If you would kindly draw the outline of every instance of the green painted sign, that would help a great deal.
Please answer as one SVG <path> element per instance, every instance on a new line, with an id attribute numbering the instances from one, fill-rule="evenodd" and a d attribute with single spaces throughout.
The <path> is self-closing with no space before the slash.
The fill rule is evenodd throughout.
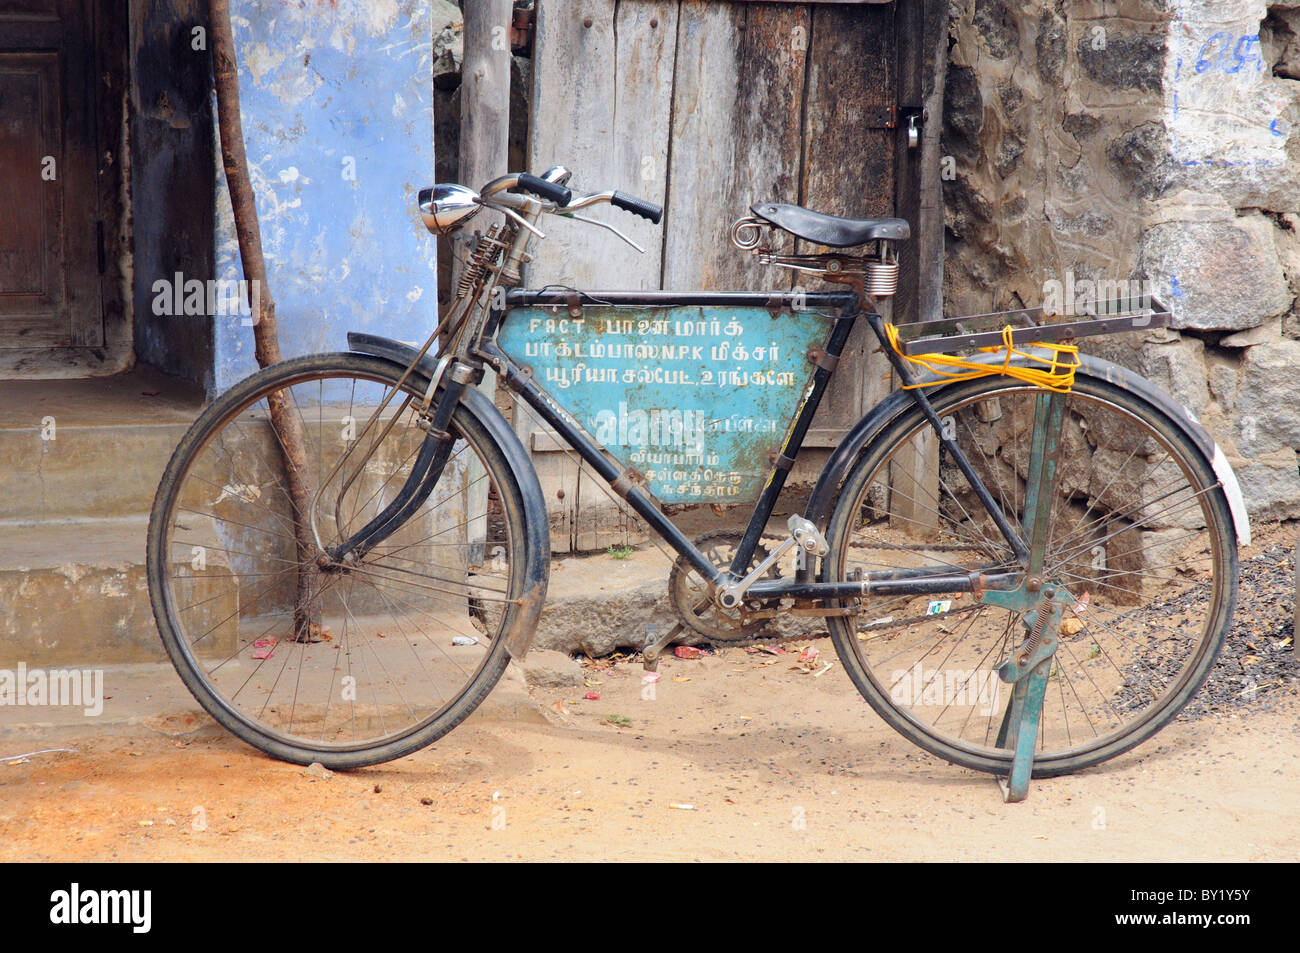
<path id="1" fill-rule="evenodd" d="M 768 452 L 779 449 L 812 378 L 808 350 L 824 345 L 833 316 L 815 311 L 772 312 L 758 307 L 616 307 L 584 304 L 580 318 L 560 306 L 518 308 L 510 310 L 497 337 L 501 347 L 515 362 L 532 368 L 535 381 L 620 462 L 639 471 L 661 503 L 748 502 L 758 497 L 771 469 Z"/>

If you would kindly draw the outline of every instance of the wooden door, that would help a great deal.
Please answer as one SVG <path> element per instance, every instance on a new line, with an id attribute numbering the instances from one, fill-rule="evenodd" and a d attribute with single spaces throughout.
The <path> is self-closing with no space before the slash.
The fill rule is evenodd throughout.
<path id="1" fill-rule="evenodd" d="M 0 349 L 99 347 L 105 342 L 98 276 L 102 270 L 97 190 L 95 177 L 94 30 L 91 7 L 87 0 L 0 0 Z"/>
<path id="2" fill-rule="evenodd" d="M 624 230 L 647 250 L 641 255 L 606 232 L 576 223 L 552 222 L 529 273 L 530 285 L 554 283 L 588 289 L 815 290 L 823 285 L 784 269 L 763 267 L 729 242 L 729 226 L 758 201 L 792 202 L 832 214 L 862 217 L 902 216 L 913 224 L 914 241 L 900 249 L 904 281 L 889 308 L 895 321 L 918 320 L 917 273 L 923 269 L 930 292 L 918 317 L 936 317 L 942 253 L 942 209 L 937 196 L 938 109 L 932 124 L 923 123 L 924 98 L 937 84 L 921 80 L 941 44 L 947 6 L 932 0 L 809 0 L 798 4 L 738 0 L 538 0 L 529 163 L 533 172 L 558 162 L 574 170 L 573 186 L 586 190 L 618 188 L 665 206 L 662 227 L 609 209 L 594 214 Z M 603 497 L 584 490 L 583 475 L 526 411 L 516 424 L 552 497 L 555 548 L 603 548 L 605 527 L 615 543 L 627 529 L 611 527 Z M 863 321 L 851 339 L 804 447 L 830 449 L 889 388 L 888 367 Z M 927 222 L 922 223 L 921 161 L 934 163 Z M 921 143 L 909 147 L 906 126 L 915 114 Z M 804 456 L 791 479 L 812 479 L 803 469 Z M 786 237 L 785 250 L 812 251 Z"/>

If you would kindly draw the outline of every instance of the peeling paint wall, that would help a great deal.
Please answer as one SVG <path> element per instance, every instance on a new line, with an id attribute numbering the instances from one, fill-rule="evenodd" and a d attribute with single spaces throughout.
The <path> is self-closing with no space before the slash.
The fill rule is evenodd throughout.
<path id="1" fill-rule="evenodd" d="M 944 133 L 946 222 L 945 311 L 954 314 L 1045 304 L 1052 298 L 1102 298 L 1101 289 L 1158 293 L 1172 307 L 1176 329 L 1087 341 L 1083 347 L 1151 377 L 1201 418 L 1234 462 L 1253 516 L 1300 517 L 1300 482 L 1295 451 L 1300 447 L 1300 313 L 1300 38 L 1300 4 L 1261 0 L 952 0 Z"/>
<path id="2" fill-rule="evenodd" d="M 435 243 L 418 219 L 415 198 L 420 187 L 433 183 L 432 30 L 428 0 L 234 0 L 231 14 L 239 59 L 243 122 L 250 173 L 257 196 L 264 252 L 285 356 L 345 348 L 347 330 L 362 330 L 421 343 L 437 323 Z M 219 393 L 256 369 L 252 330 L 240 314 L 216 317 L 215 389 Z M 219 280 L 242 278 L 234 225 L 224 178 L 219 176 L 216 200 L 216 274 Z"/>

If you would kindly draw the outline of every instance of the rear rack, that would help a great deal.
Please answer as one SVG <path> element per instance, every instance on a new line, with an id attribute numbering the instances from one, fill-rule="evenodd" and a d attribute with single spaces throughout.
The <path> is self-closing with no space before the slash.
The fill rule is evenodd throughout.
<path id="1" fill-rule="evenodd" d="M 897 325 L 899 346 L 903 354 L 909 356 L 931 353 L 950 353 L 971 348 L 1000 347 L 1004 344 L 1004 327 L 1012 325 L 1012 346 L 1021 346 L 1036 343 L 1070 343 L 1078 338 L 1168 327 L 1172 321 L 1172 313 L 1157 298 L 1118 298 L 1098 303 L 1096 309 L 1102 313 L 1079 320 L 1060 321 L 1061 315 L 1035 308 Z"/>

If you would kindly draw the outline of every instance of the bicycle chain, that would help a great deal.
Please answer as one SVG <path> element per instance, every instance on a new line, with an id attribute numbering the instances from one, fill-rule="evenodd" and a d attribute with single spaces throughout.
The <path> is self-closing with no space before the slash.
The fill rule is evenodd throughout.
<path id="1" fill-rule="evenodd" d="M 729 639 L 710 638 L 688 627 L 688 631 L 695 635 L 712 649 L 734 647 L 741 648 L 759 644 L 767 644 L 809 639 L 830 638 L 829 628 L 824 625 L 811 633 L 803 635 L 773 638 L 770 634 L 766 637 L 760 634 Z M 899 619 L 890 618 L 890 622 L 874 627 L 870 625 L 857 631 L 881 631 L 893 628 L 901 628 L 930 620 L 937 621 L 966 615 L 985 606 L 980 601 L 967 606 L 961 607 L 939 615 L 927 613 Z M 764 534 L 760 539 L 780 542 L 787 537 Z M 877 548 L 906 549 L 915 549 L 911 547 L 883 545 Z M 762 623 L 777 621 L 777 616 L 758 621 Z M 795 618 L 826 618 L 811 616 L 789 616 Z M 934 550 L 939 547 L 926 547 Z"/>

